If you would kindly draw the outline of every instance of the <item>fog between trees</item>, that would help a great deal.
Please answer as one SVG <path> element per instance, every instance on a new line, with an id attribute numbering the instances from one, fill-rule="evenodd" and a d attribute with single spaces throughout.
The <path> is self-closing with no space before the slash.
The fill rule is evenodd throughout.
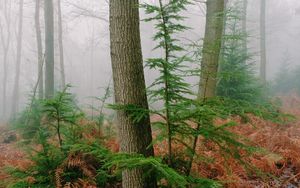
<path id="1" fill-rule="evenodd" d="M 61 3 L 64 62 L 66 82 L 71 84 L 75 93 L 83 106 L 94 103 L 90 96 L 99 96 L 103 94 L 101 87 L 105 87 L 111 78 L 111 72 L 109 42 L 108 3 L 104 0 L 99 1 L 91 0 L 62 0 Z M 1 28 L 0 33 L 2 37 L 0 49 L 1 103 L 5 97 L 6 106 L 1 105 L 1 119 L 10 117 L 12 112 L 17 110 L 11 109 L 15 101 L 18 105 L 18 112 L 22 109 L 27 102 L 28 97 L 32 92 L 37 81 L 38 77 L 38 69 L 35 24 L 34 18 L 35 14 L 35 1 L 31 0 L 24 0 L 22 22 L 22 43 L 18 42 L 19 37 L 20 5 L 21 1 L 2 0 L 0 3 L 0 23 Z M 285 58 L 288 57 L 291 68 L 299 63 L 300 57 L 298 51 L 300 43 L 299 38 L 300 31 L 299 12 L 300 2 L 296 0 L 273 0 L 266 3 L 266 48 L 267 70 L 267 79 L 271 80 Z M 260 38 L 259 28 L 260 8 L 260 0 L 252 0 L 248 2 L 247 25 L 249 53 L 253 54 L 251 61 L 257 64 L 257 72 L 259 71 L 260 53 L 260 48 L 259 44 Z M 189 5 L 185 15 L 187 18 L 185 22 L 191 29 L 178 36 L 183 42 L 187 44 L 191 41 L 201 40 L 204 36 L 205 22 L 205 7 L 203 3 L 196 1 L 193 5 Z M 141 21 L 141 31 L 143 58 L 146 59 L 162 53 L 160 50 L 152 50 L 156 44 L 152 40 L 153 33 L 155 32 L 152 24 Z M 59 23 L 57 0 L 54 0 L 55 50 L 55 88 L 58 90 L 62 82 L 59 49 Z M 13 94 L 17 74 L 16 67 L 18 63 L 18 54 L 20 54 L 20 71 L 19 76 L 20 82 L 17 90 L 19 101 Z M 43 4 L 41 4 L 40 11 L 40 17 L 42 40 L 44 43 L 44 30 L 45 32 Z M 147 84 L 152 82 L 155 72 L 146 70 L 145 75 Z M 190 82 L 197 84 L 198 79 L 191 79 Z M 141 18 L 145 18 L 145 14 L 140 10 Z M 21 51 L 18 51 L 18 45 L 21 45 Z M 4 67 L 5 57 L 7 62 L 6 67 Z M 3 90 L 6 83 L 6 91 Z M 158 2 L 152 0 L 153 4 Z M 5 113 L 2 111 L 5 107 Z M 7 51 L 4 49 L 8 46 Z"/>

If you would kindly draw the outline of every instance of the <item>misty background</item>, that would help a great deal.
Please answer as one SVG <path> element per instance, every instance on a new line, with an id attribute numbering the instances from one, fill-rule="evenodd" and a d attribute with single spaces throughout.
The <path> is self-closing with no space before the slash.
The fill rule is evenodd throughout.
<path id="1" fill-rule="evenodd" d="M 103 95 L 104 91 L 103 87 L 107 86 L 111 78 L 110 52 L 109 41 L 109 23 L 108 2 L 105 0 L 62 0 L 63 37 L 66 83 L 70 83 L 73 87 L 72 90 L 76 95 L 82 107 L 87 108 L 88 104 L 96 105 L 92 96 L 99 96 Z M 269 81 L 279 69 L 282 63 L 288 64 L 291 69 L 295 66 L 300 65 L 300 54 L 298 50 L 300 47 L 300 4 L 300 0 L 267 0 L 266 29 L 267 63 L 267 77 Z M 37 53 L 34 16 L 35 12 L 35 4 L 33 0 L 24 0 L 23 33 L 23 45 L 21 58 L 21 62 L 19 102 L 18 112 L 28 103 L 28 96 L 31 95 L 38 78 L 38 70 Z M 9 117 L 11 112 L 10 107 L 13 100 L 12 96 L 16 66 L 17 37 L 19 13 L 19 0 L 0 0 L 0 23 L 1 27 L 0 34 L 5 40 L 10 34 L 10 43 L 8 56 L 7 83 L 7 109 L 4 113 L 1 106 L 0 119 L 4 119 Z M 178 37 L 186 46 L 192 41 L 200 40 L 204 37 L 205 21 L 205 4 L 197 1 L 192 5 L 189 6 L 185 14 L 187 18 L 184 24 L 192 28 Z M 251 61 L 256 63 L 258 71 L 260 50 L 259 47 L 259 28 L 260 0 L 252 0 L 248 2 L 247 29 L 249 37 L 248 49 L 252 56 Z M 144 60 L 148 58 L 160 56 L 162 52 L 152 50 L 157 44 L 151 39 L 155 32 L 153 24 L 141 21 L 141 34 L 143 54 Z M 55 33 L 55 56 L 56 54 L 55 77 L 56 83 L 60 83 L 59 64 L 58 37 Z M 1 89 L 0 96 L 2 100 L 3 94 L 3 81 L 4 69 L 2 65 L 4 53 L 3 45 L 1 43 L 0 48 L 0 77 Z M 10 2 L 11 6 L 9 13 L 11 17 L 11 22 L 10 26 L 6 25 L 3 4 L 4 1 Z M 145 75 L 148 85 L 152 81 L 156 74 L 146 69 Z M 57 32 L 57 0 L 54 1 L 55 15 L 55 29 Z M 41 8 L 41 21 L 42 35 L 44 32 L 43 9 Z M 141 9 L 140 14 L 141 19 L 147 18 Z M 192 84 L 197 85 L 198 79 L 191 80 Z M 149 2 L 156 3 L 156 0 L 143 0 Z M 55 89 L 60 89 L 58 84 Z"/>

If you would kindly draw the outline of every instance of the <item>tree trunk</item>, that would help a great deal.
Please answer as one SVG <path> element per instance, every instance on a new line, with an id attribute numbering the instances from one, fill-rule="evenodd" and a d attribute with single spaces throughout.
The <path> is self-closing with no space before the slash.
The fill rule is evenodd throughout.
<path id="1" fill-rule="evenodd" d="M 2 88 L 3 86 L 2 95 L 2 115 L 3 119 L 5 119 L 7 114 L 6 111 L 7 111 L 6 107 L 7 97 L 6 98 L 7 89 L 8 63 L 8 55 L 9 51 L 11 34 L 10 29 L 11 20 L 10 17 L 10 8 L 11 8 L 10 4 L 7 3 L 7 1 L 4 1 L 4 8 L 3 15 L 4 13 L 4 18 L 6 25 L 2 25 L 1 21 L 0 24 L 0 28 L 1 42 L 3 50 L 3 77 Z M 5 34 L 4 28 L 6 28 L 7 36 Z"/>
<path id="2" fill-rule="evenodd" d="M 243 51 L 245 54 L 245 55 L 249 54 L 247 52 L 247 10 L 248 0 L 243 0 L 243 4 L 242 17 L 242 31 L 244 36 L 243 45 Z"/>
<path id="3" fill-rule="evenodd" d="M 44 8 L 45 28 L 45 78 L 45 96 L 46 98 L 50 98 L 53 96 L 54 92 L 54 27 L 53 6 L 53 0 L 45 0 L 44 3 Z"/>
<path id="4" fill-rule="evenodd" d="M 6 108 L 7 101 L 7 97 L 6 95 L 7 91 L 7 87 L 8 67 L 8 60 L 9 50 L 11 38 L 11 1 L 6 0 L 2 2 L 4 3 L 3 9 L 3 13 L 4 21 L 1 23 L 0 21 L 0 28 L 1 42 L 3 50 L 3 77 L 2 88 L 3 86 L 2 95 L 2 115 L 3 121 L 6 117 L 7 113 L 7 106 Z M 5 36 L 5 31 L 8 34 L 6 35 Z M 5 22 L 5 26 L 4 24 Z"/>
<path id="5" fill-rule="evenodd" d="M 260 75 L 261 79 L 265 84 L 266 82 L 266 30 L 265 32 L 266 28 L 265 24 L 266 16 L 266 0 L 261 0 L 261 5 L 260 22 L 260 42 L 261 58 Z"/>
<path id="6" fill-rule="evenodd" d="M 207 4 L 206 23 L 205 34 L 203 46 L 203 57 L 201 65 L 201 72 L 198 97 L 200 99 L 214 97 L 216 93 L 217 77 L 218 68 L 222 37 L 224 21 L 224 0 L 210 0 L 205 4 Z"/>
<path id="7" fill-rule="evenodd" d="M 111 53 L 111 57 L 114 83 L 115 103 L 121 105 L 127 105 L 129 104 L 136 105 L 145 109 L 148 109 L 145 81 L 144 77 L 139 25 L 139 19 L 138 0 L 110 0 L 110 31 Z M 147 157 L 154 155 L 153 148 L 151 145 L 152 139 L 150 121 L 149 115 L 145 117 L 139 122 L 134 122 L 124 110 L 118 110 L 117 115 L 118 127 L 119 131 L 120 145 L 121 152 L 142 154 Z M 143 177 L 144 173 L 142 168 L 123 171 L 122 176 L 123 179 L 122 184 L 122 188 L 133 188 L 156 187 L 155 179 L 149 176 L 147 177 Z"/>
<path id="8" fill-rule="evenodd" d="M 41 35 L 40 18 L 40 0 L 36 0 L 35 13 L 35 22 L 36 38 L 37 42 L 38 60 L 38 94 L 40 99 L 42 99 L 44 96 L 44 86 L 43 61 L 44 61 L 43 54 L 42 39 Z"/>
<path id="9" fill-rule="evenodd" d="M 19 92 L 20 74 L 20 70 L 21 62 L 22 50 L 23 32 L 23 14 L 24 0 L 20 0 L 19 9 L 19 20 L 18 27 L 17 46 L 17 53 L 15 78 L 14 85 L 13 94 L 12 113 L 11 115 L 14 116 L 14 115 L 18 110 L 19 96 Z"/>
<path id="10" fill-rule="evenodd" d="M 57 4 L 58 6 L 58 32 L 59 48 L 60 65 L 61 81 L 61 87 L 64 88 L 65 88 L 65 72 L 64 61 L 64 57 L 63 40 L 63 36 L 62 21 L 61 4 L 61 0 L 58 0 Z"/>

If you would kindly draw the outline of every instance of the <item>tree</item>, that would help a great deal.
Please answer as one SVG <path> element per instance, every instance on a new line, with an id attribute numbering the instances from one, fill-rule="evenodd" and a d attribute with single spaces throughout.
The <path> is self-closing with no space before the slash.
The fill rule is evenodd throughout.
<path id="1" fill-rule="evenodd" d="M 260 21 L 260 48 L 261 52 L 260 59 L 261 57 L 260 74 L 261 79 L 265 84 L 266 80 L 266 30 L 265 32 L 266 28 L 265 22 L 266 18 L 266 0 L 261 0 L 261 4 Z"/>
<path id="2" fill-rule="evenodd" d="M 39 97 L 41 100 L 44 96 L 44 82 L 43 65 L 44 60 L 43 55 L 43 50 L 41 33 L 40 20 L 40 5 L 41 1 L 40 0 L 36 0 L 35 5 L 35 25 L 36 35 L 37 45 L 38 59 L 38 89 Z"/>
<path id="3" fill-rule="evenodd" d="M 60 65 L 61 82 L 61 87 L 64 88 L 65 86 L 65 74 L 64 61 L 64 57 L 63 40 L 63 36 L 62 21 L 61 4 L 61 0 L 58 0 L 57 4 L 58 6 L 58 37 L 59 49 Z"/>
<path id="4" fill-rule="evenodd" d="M 111 54 L 111 58 L 113 74 L 115 101 L 116 105 L 121 105 L 125 106 L 132 105 L 148 112 L 148 106 L 143 67 L 139 22 L 138 0 L 110 0 L 110 32 Z M 147 157 L 154 155 L 153 147 L 151 146 L 152 138 L 149 114 L 146 112 L 144 116 L 138 121 L 134 121 L 126 110 L 121 109 L 117 111 L 117 122 L 119 131 L 120 145 L 121 152 L 130 153 L 137 153 L 142 154 Z M 129 188 L 156 187 L 155 179 L 150 176 L 143 178 L 143 169 L 139 168 L 136 168 L 131 170 L 124 170 L 122 174 L 122 188 Z"/>
<path id="5" fill-rule="evenodd" d="M 9 51 L 11 40 L 11 1 L 7 0 L 6 0 L 2 3 L 4 3 L 3 8 L 3 12 L 2 10 L 0 11 L 4 13 L 3 14 L 3 23 L 1 19 L 0 24 L 0 31 L 1 43 L 3 51 L 3 80 L 2 84 L 3 88 L 2 97 L 2 114 L 4 119 L 6 115 L 6 107 L 7 99 L 6 95 L 7 91 L 7 87 L 8 67 L 8 61 Z M 8 34 L 6 35 L 5 36 L 5 31 Z"/>
<path id="6" fill-rule="evenodd" d="M 16 66 L 15 79 L 14 83 L 13 96 L 12 111 L 12 115 L 14 115 L 17 111 L 18 110 L 19 94 L 20 75 L 21 60 L 22 52 L 23 31 L 23 14 L 24 0 L 20 0 L 19 9 L 19 21 L 18 26 L 17 45 L 17 49 Z"/>
<path id="7" fill-rule="evenodd" d="M 199 99 L 206 98 L 214 97 L 216 93 L 217 77 L 219 59 L 221 47 L 221 43 L 223 31 L 224 19 L 224 0 L 211 0 L 206 2 L 207 6 L 206 21 L 205 33 L 202 54 L 201 71 L 200 80 L 199 91 L 198 95 Z"/>
<path id="8" fill-rule="evenodd" d="M 53 0 L 48 0 L 44 1 L 44 9 L 45 29 L 45 79 L 45 94 L 46 98 L 51 98 L 52 95 L 53 97 L 54 91 L 54 28 L 53 7 Z"/>
<path id="9" fill-rule="evenodd" d="M 243 35 L 245 35 L 244 39 L 243 44 L 244 53 L 247 54 L 247 14 L 248 0 L 243 0 L 242 11 L 242 29 Z"/>

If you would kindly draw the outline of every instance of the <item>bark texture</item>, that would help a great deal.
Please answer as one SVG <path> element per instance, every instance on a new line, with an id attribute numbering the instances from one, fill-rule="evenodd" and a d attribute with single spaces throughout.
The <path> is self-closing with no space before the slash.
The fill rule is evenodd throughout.
<path id="1" fill-rule="evenodd" d="M 14 82 L 12 106 L 12 115 L 13 115 L 18 111 L 19 95 L 20 74 L 21 60 L 22 53 L 23 31 L 23 16 L 24 0 L 20 0 L 19 3 L 19 18 L 18 27 L 17 44 L 17 48 L 16 67 L 15 78 Z"/>
<path id="2" fill-rule="evenodd" d="M 54 92 L 54 27 L 53 6 L 53 0 L 45 0 L 44 3 L 44 9 L 45 29 L 45 96 L 46 98 L 50 98 L 53 96 Z"/>
<path id="3" fill-rule="evenodd" d="M 201 72 L 199 88 L 199 96 L 198 94 L 199 99 L 214 97 L 216 93 L 217 77 L 218 68 L 222 37 L 224 21 L 224 0 L 210 0 L 206 2 L 207 6 L 206 21 L 205 34 L 203 46 L 203 57 L 201 65 Z"/>
<path id="4" fill-rule="evenodd" d="M 136 105 L 145 109 L 148 109 L 145 81 L 144 77 L 142 56 L 139 23 L 139 19 L 138 0 L 110 0 L 110 29 L 111 51 L 111 56 L 114 84 L 115 104 L 125 105 L 129 104 Z M 149 146 L 152 141 L 150 121 L 149 116 L 145 117 L 139 122 L 134 122 L 125 111 L 121 110 L 117 112 L 117 122 L 119 131 L 120 145 L 121 152 L 132 153 L 139 153 L 148 156 L 154 156 L 153 146 Z M 156 185 L 155 179 L 151 177 L 143 178 L 143 169 L 139 168 L 140 169 L 125 170 L 122 175 L 122 188 L 132 188 L 155 187 Z"/>
<path id="5" fill-rule="evenodd" d="M 40 5 L 41 1 L 40 0 L 36 0 L 35 5 L 35 27 L 36 35 L 37 49 L 38 55 L 37 53 L 38 67 L 38 94 L 40 99 L 42 99 L 44 96 L 44 83 L 43 64 L 43 60 L 44 62 L 43 53 L 42 38 L 41 34 L 40 19 Z"/>
<path id="6" fill-rule="evenodd" d="M 261 59 L 260 74 L 261 79 L 265 84 L 266 80 L 266 24 L 265 26 L 266 18 L 266 0 L 261 0 L 261 4 L 260 21 L 260 44 L 261 55 L 260 57 Z"/>

